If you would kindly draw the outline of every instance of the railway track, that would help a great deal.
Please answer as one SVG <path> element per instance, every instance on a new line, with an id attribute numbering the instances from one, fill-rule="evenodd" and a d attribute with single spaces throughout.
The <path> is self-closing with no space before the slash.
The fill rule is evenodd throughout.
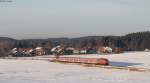
<path id="1" fill-rule="evenodd" d="M 54 60 L 54 58 L 37 58 L 33 57 L 32 59 L 32 57 L 28 58 L 24 58 L 10 57 L 12 58 L 6 57 L 8 58 L 2 58 L 5 59 L 20 60 L 37 60 L 48 61 L 58 63 L 64 64 L 79 65 L 86 67 L 95 67 L 107 69 L 113 69 L 122 70 L 126 70 L 132 72 L 150 72 L 150 69 L 148 68 L 143 68 L 129 67 L 114 66 L 112 65 L 99 65 L 92 63 L 94 64 L 90 63 L 92 64 L 88 63 L 84 63 L 76 62 L 66 62 L 62 61 Z"/>
<path id="2" fill-rule="evenodd" d="M 70 62 L 68 63 L 69 62 L 56 61 L 58 60 L 54 61 L 54 60 L 50 62 L 53 62 L 60 63 L 61 64 L 65 64 L 76 65 L 80 65 L 86 67 L 94 67 L 106 69 L 111 69 L 122 70 L 126 70 L 132 72 L 150 72 L 150 69 L 146 68 L 142 68 L 130 67 L 124 67 L 109 65 L 99 65 L 95 64 L 83 63 L 76 63 Z"/>

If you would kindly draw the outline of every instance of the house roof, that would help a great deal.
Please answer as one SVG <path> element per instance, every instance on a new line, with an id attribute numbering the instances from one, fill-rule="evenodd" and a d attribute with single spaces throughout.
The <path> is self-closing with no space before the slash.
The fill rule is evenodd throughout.
<path id="1" fill-rule="evenodd" d="M 28 51 L 32 50 L 32 48 L 19 48 L 20 51 Z"/>

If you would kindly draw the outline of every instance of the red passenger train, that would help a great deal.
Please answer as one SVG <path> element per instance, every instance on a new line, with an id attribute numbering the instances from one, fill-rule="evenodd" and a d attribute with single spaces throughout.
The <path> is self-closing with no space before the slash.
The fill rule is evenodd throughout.
<path id="1" fill-rule="evenodd" d="M 55 60 L 57 61 L 70 63 L 82 63 L 89 64 L 102 65 L 109 65 L 109 60 L 104 58 L 88 58 L 74 57 L 60 57 Z"/>

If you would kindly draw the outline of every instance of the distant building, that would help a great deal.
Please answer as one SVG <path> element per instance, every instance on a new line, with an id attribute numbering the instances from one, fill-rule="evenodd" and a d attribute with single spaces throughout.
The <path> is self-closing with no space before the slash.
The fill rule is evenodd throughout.
<path id="1" fill-rule="evenodd" d="M 40 56 L 45 55 L 45 50 L 41 47 L 36 47 L 35 50 L 36 54 L 35 52 L 36 56 Z"/>
<path id="2" fill-rule="evenodd" d="M 112 53 L 113 51 L 114 50 L 110 47 L 104 47 L 104 52 L 107 53 Z"/>
<path id="3" fill-rule="evenodd" d="M 76 48 L 73 50 L 73 54 L 87 54 L 87 49 L 83 48 Z"/>
<path id="4" fill-rule="evenodd" d="M 80 54 L 80 50 L 78 49 L 74 49 L 73 52 L 73 54 Z"/>
<path id="5" fill-rule="evenodd" d="M 35 49 L 29 48 L 13 48 L 11 51 L 10 55 L 17 57 L 25 57 L 34 56 L 34 52 L 33 54 L 34 50 Z"/>
<path id="6" fill-rule="evenodd" d="M 87 54 L 87 50 L 85 49 L 81 49 L 80 52 L 80 54 Z"/>
<path id="7" fill-rule="evenodd" d="M 150 49 L 146 49 L 143 51 L 148 52 L 150 51 Z"/>
<path id="8" fill-rule="evenodd" d="M 98 54 L 105 53 L 112 53 L 113 51 L 114 50 L 110 47 L 99 47 L 97 51 Z"/>
<path id="9" fill-rule="evenodd" d="M 73 54 L 74 48 L 70 47 L 66 48 L 65 47 L 64 53 L 65 55 L 69 55 Z"/>
<path id="10" fill-rule="evenodd" d="M 18 50 L 16 49 L 18 48 L 13 48 L 11 51 L 12 54 L 16 54 Z"/>

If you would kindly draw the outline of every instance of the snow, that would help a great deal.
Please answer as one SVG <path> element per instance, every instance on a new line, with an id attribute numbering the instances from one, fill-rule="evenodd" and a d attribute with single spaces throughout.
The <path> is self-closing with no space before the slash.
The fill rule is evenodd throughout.
<path id="1" fill-rule="evenodd" d="M 136 72 L 123 70 L 111 69 L 107 69 L 95 67 L 84 67 L 79 65 L 67 64 L 56 63 L 47 61 L 35 60 L 16 60 L 4 59 L 0 59 L 0 83 L 149 83 L 150 81 L 149 76 L 150 78 L 150 72 Z M 150 53 L 148 52 L 136 52 L 132 53 L 115 54 L 109 55 L 95 55 L 97 54 L 90 55 L 84 56 L 86 55 L 76 55 L 77 56 L 75 57 L 81 57 L 94 58 L 103 57 L 108 58 L 111 62 L 112 65 L 128 66 L 137 67 L 150 68 Z M 74 54 L 70 56 L 75 56 Z"/>
<path id="2" fill-rule="evenodd" d="M 130 67 L 145 68 L 149 68 L 150 70 L 150 52 L 125 52 L 127 53 L 116 54 L 102 55 L 95 54 L 85 55 L 74 55 L 64 56 L 67 57 L 77 57 L 92 58 L 106 58 L 110 61 L 110 65 L 115 66 L 125 66 Z"/>

